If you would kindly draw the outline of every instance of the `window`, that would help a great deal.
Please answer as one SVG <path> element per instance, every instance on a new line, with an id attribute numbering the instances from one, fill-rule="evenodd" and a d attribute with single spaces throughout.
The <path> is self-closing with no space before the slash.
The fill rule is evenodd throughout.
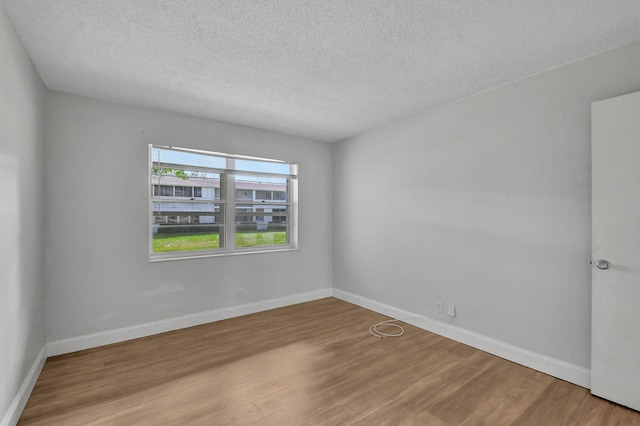
<path id="1" fill-rule="evenodd" d="M 277 223 L 286 223 L 286 209 L 274 208 L 272 211 L 274 215 L 272 217 L 272 222 Z M 279 214 L 283 213 L 282 214 L 282 215 Z"/>
<path id="2" fill-rule="evenodd" d="M 153 185 L 153 196 L 174 197 L 183 197 L 196 198 L 202 197 L 202 187 L 189 187 L 181 186 L 159 185 Z"/>
<path id="3" fill-rule="evenodd" d="M 219 255 L 293 249 L 297 246 L 296 210 L 297 192 L 297 165 L 278 160 L 233 155 L 172 147 L 150 145 L 150 200 L 149 248 L 151 261 Z"/>
<path id="4" fill-rule="evenodd" d="M 153 186 L 154 190 L 154 195 L 157 196 L 167 196 L 172 197 L 174 193 L 174 188 L 173 186 L 165 185 L 155 185 Z"/>
<path id="5" fill-rule="evenodd" d="M 189 197 L 189 198 L 193 197 L 193 187 L 176 186 L 175 189 L 175 197 Z"/>
<path id="6" fill-rule="evenodd" d="M 235 192 L 235 196 L 236 200 L 253 200 L 253 192 L 252 190 L 240 189 L 236 189 Z"/>
<path id="7" fill-rule="evenodd" d="M 256 199 L 261 200 L 271 200 L 272 198 L 272 191 L 260 190 L 256 190 Z"/>

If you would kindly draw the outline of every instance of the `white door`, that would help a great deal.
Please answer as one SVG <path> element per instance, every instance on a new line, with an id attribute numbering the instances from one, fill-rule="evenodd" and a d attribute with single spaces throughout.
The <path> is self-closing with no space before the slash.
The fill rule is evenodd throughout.
<path id="1" fill-rule="evenodd" d="M 592 335 L 591 390 L 593 394 L 640 411 L 640 91 L 632 94 L 592 103 Z"/>

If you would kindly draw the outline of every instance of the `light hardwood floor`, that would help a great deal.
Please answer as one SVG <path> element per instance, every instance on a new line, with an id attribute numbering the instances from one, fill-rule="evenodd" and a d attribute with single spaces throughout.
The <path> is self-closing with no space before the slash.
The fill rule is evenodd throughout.
<path id="1" fill-rule="evenodd" d="M 592 396 L 588 390 L 408 325 L 402 337 L 378 339 L 368 334 L 369 325 L 387 318 L 381 315 L 333 298 L 320 300 L 56 357 L 48 358 L 18 425 L 199 425 L 235 424 L 272 425 L 640 425 L 640 413 Z"/>

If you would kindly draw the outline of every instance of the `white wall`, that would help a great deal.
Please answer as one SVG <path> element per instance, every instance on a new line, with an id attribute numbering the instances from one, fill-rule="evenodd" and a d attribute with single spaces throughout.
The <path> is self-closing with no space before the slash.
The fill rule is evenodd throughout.
<path id="1" fill-rule="evenodd" d="M 331 149 L 329 145 L 266 131 L 50 91 L 46 103 L 46 222 L 47 236 L 45 244 L 47 262 L 46 307 L 47 340 L 52 341 L 219 309 L 332 287 L 332 178 Z M 298 251 L 148 263 L 148 181 L 147 160 L 149 143 L 153 143 L 290 160 L 299 164 L 299 247 Z M 245 289 L 245 299 L 238 300 L 235 295 L 239 286 Z"/>
<path id="2" fill-rule="evenodd" d="M 44 325 L 44 265 L 42 244 L 43 236 L 43 107 L 45 88 L 0 5 L 0 169 L 2 175 L 2 189 L 0 198 L 0 423 L 13 421 L 9 408 L 14 411 L 22 409 L 12 405 L 34 362 L 38 362 L 39 355 L 45 344 Z"/>
<path id="3" fill-rule="evenodd" d="M 420 315 L 447 322 L 500 341 L 586 368 L 590 366 L 590 102 L 640 90 L 640 47 L 638 43 L 589 58 L 387 125 L 334 146 L 334 267 L 334 287 Z M 451 320 L 435 311 L 436 300 L 456 304 L 456 317 Z"/>

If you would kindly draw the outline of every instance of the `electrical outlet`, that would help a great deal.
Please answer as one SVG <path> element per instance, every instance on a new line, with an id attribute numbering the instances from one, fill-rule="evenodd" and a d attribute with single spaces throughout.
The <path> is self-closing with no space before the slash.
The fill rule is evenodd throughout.
<path id="1" fill-rule="evenodd" d="M 244 296 L 244 290 L 243 288 L 239 288 L 238 290 L 237 288 L 237 297 L 238 299 L 242 299 Z"/>
<path id="2" fill-rule="evenodd" d="M 448 316 L 452 318 L 455 317 L 455 305 L 453 304 L 449 304 L 448 307 Z"/>
<path id="3" fill-rule="evenodd" d="M 441 301 L 436 301 L 436 312 L 438 313 L 442 313 L 443 311 L 443 302 Z"/>

